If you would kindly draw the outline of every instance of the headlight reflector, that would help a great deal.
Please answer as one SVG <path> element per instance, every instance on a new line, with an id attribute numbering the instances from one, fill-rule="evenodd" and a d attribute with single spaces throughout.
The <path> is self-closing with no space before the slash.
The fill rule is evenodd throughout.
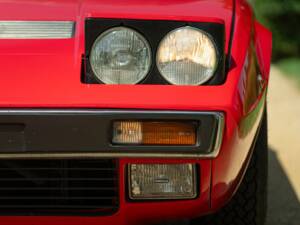
<path id="1" fill-rule="evenodd" d="M 93 71 L 97 79 L 106 84 L 135 84 L 143 80 L 149 71 L 151 64 L 151 50 L 149 44 L 143 36 L 137 32 L 129 28 L 123 27 L 116 27 L 108 30 L 99 36 L 96 40 L 92 48 L 90 56 L 90 63 Z"/>
<path id="2" fill-rule="evenodd" d="M 131 199 L 192 199 L 197 196 L 196 185 L 196 166 L 193 164 L 129 164 L 129 181 L 130 185 L 129 190 L 129 195 Z"/>
<path id="3" fill-rule="evenodd" d="M 215 73 L 217 66 L 217 51 L 213 41 L 211 39 L 205 32 L 199 29 L 187 26 L 186 27 L 182 27 L 172 31 L 161 41 L 157 54 L 157 66 L 161 74 L 166 80 L 172 84 L 181 85 L 199 85 L 204 83 L 210 79 Z"/>

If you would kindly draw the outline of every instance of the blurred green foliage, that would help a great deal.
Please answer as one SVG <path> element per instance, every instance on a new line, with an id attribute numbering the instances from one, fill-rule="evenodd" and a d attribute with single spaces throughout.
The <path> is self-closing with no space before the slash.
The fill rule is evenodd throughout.
<path id="1" fill-rule="evenodd" d="M 299 87 L 300 87 L 300 58 L 286 58 L 288 59 L 283 59 L 278 62 L 277 65 L 278 67 L 283 73 L 292 78 L 296 81 Z"/>
<path id="2" fill-rule="evenodd" d="M 300 57 L 300 0 L 252 0 L 251 3 L 253 4 L 255 11 L 257 17 L 260 22 L 272 30 L 273 34 L 273 61 L 277 62 L 278 61 L 285 58 L 295 58 Z"/>

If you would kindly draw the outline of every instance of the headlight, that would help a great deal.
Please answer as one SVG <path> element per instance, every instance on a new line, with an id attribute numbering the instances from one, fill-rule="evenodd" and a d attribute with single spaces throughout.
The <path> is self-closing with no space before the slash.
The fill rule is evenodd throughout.
<path id="1" fill-rule="evenodd" d="M 178 85 L 199 85 L 204 83 L 210 79 L 215 73 L 217 66 L 217 52 L 214 43 L 208 35 L 203 31 L 199 29 L 186 26 L 188 27 L 182 27 L 170 32 L 161 42 L 157 54 L 157 66 L 162 76 L 170 83 Z"/>
<path id="2" fill-rule="evenodd" d="M 131 29 L 123 27 L 117 27 L 108 30 L 99 36 L 96 40 L 92 48 L 90 56 L 90 63 L 93 71 L 97 79 L 106 84 L 136 84 L 146 77 L 151 65 L 151 52 L 149 44 L 144 37 L 137 32 Z"/>

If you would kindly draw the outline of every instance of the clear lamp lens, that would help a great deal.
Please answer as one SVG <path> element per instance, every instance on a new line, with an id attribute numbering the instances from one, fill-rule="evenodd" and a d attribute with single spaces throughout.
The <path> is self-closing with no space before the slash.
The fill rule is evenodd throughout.
<path id="1" fill-rule="evenodd" d="M 162 76 L 170 83 L 178 85 L 199 85 L 204 83 L 210 79 L 214 74 L 217 67 L 217 54 L 215 46 L 213 42 L 205 32 L 199 29 L 191 27 L 182 27 L 171 32 L 161 41 L 157 54 L 157 66 Z"/>
<path id="2" fill-rule="evenodd" d="M 92 69 L 97 79 L 106 84 L 135 84 L 141 81 L 147 74 L 151 65 L 151 52 L 149 44 L 144 37 L 137 32 L 131 29 L 123 27 L 117 27 L 108 30 L 99 36 L 96 40 L 91 50 L 90 61 Z"/>
<path id="3" fill-rule="evenodd" d="M 128 166 L 130 174 L 129 179 L 130 186 L 129 188 L 130 192 L 129 194 L 131 199 L 192 199 L 197 196 L 196 185 L 196 179 L 195 164 L 132 164 Z"/>

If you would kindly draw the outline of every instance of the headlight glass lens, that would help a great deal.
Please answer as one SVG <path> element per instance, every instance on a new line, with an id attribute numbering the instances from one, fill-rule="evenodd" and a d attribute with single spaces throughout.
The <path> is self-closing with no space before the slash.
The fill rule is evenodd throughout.
<path id="1" fill-rule="evenodd" d="M 107 84 L 135 84 L 143 80 L 149 71 L 151 64 L 151 50 L 149 44 L 143 36 L 134 30 L 124 27 L 117 27 L 108 30 L 99 36 L 96 40 L 92 48 L 90 56 L 90 63 L 93 71 L 98 80 Z"/>
<path id="2" fill-rule="evenodd" d="M 195 164 L 129 164 L 129 195 L 131 199 L 192 199 L 197 196 L 196 183 L 196 168 Z"/>
<path id="3" fill-rule="evenodd" d="M 214 43 L 208 35 L 203 31 L 199 29 L 186 26 L 188 27 L 182 27 L 170 32 L 161 42 L 157 54 L 157 66 L 162 76 L 170 83 L 178 85 L 199 85 L 204 83 L 210 79 L 215 73 L 217 66 L 217 52 Z"/>

